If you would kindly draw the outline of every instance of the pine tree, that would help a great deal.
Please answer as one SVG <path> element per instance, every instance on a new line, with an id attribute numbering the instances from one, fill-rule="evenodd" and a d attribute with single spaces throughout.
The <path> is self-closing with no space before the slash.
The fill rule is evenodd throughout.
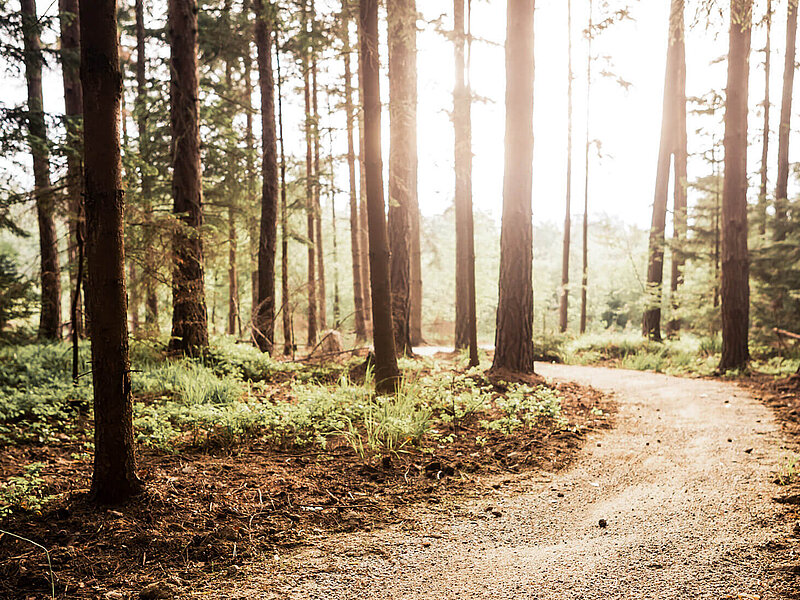
<path id="1" fill-rule="evenodd" d="M 532 373 L 534 368 L 533 332 L 532 243 L 532 181 L 534 57 L 533 34 L 534 0 L 509 0 L 506 48 L 506 96 L 505 161 L 499 291 L 495 352 L 492 369 L 507 369 L 515 372 Z"/>
<path id="2" fill-rule="evenodd" d="M 173 146 L 173 210 L 179 221 L 173 235 L 174 264 L 173 269 L 173 313 L 170 349 L 195 356 L 208 346 L 208 324 L 205 295 L 203 254 L 200 228 L 203 222 L 198 103 L 197 22 L 197 6 L 195 0 L 168 0 L 168 18 L 171 53 L 171 123 Z"/>
<path id="3" fill-rule="evenodd" d="M 136 458 L 133 438 L 131 384 L 128 344 L 123 235 L 124 192 L 122 188 L 119 137 L 119 115 L 121 92 L 116 20 L 116 3 L 112 0 L 80 0 L 81 80 L 84 98 L 84 145 L 85 203 L 87 226 L 88 303 L 89 307 L 94 398 L 95 450 L 91 491 L 95 500 L 102 504 L 119 503 L 140 492 L 144 488 L 136 473 Z"/>
<path id="4" fill-rule="evenodd" d="M 363 77 L 362 81 L 364 112 L 364 154 L 367 206 L 369 222 L 369 249 L 374 343 L 375 353 L 375 379 L 377 392 L 394 392 L 399 388 L 400 374 L 397 364 L 393 334 L 389 250 L 384 210 L 385 206 L 382 175 L 380 77 L 378 35 L 378 0 L 360 0 L 360 61 Z"/>
<path id="5" fill-rule="evenodd" d="M 410 334 L 410 289 L 411 267 L 410 244 L 410 213 L 417 196 L 417 147 L 416 130 L 417 126 L 416 39 L 416 0 L 397 0 L 387 5 L 389 59 L 390 113 L 390 145 L 388 194 L 389 198 L 388 221 L 390 256 L 392 312 L 396 351 L 403 355 L 412 353 Z"/>
<path id="6" fill-rule="evenodd" d="M 28 138 L 33 161 L 34 187 L 40 243 L 41 287 L 41 307 L 39 329 L 39 337 L 46 339 L 59 339 L 61 335 L 61 299 L 60 266 L 54 217 L 55 201 L 50 181 L 50 160 L 43 102 L 42 85 L 42 66 L 43 60 L 39 28 L 36 12 L 35 0 L 20 0 L 24 52 L 24 57 L 28 96 Z"/>
<path id="7" fill-rule="evenodd" d="M 725 173 L 722 202 L 721 273 L 722 354 L 719 369 L 723 371 L 745 367 L 749 359 L 748 339 L 749 317 L 749 265 L 747 231 L 747 129 L 749 61 L 752 15 L 752 0 L 731 0 L 731 20 L 729 42 L 728 75 L 725 123 Z"/>

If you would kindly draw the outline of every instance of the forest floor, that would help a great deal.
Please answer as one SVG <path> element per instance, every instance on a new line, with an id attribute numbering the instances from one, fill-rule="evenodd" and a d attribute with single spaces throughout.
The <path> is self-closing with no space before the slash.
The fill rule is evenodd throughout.
<path id="1" fill-rule="evenodd" d="M 658 374 L 599 368 L 540 364 L 537 372 L 547 377 L 574 382 L 612 394 L 618 408 L 614 428 L 591 433 L 584 449 L 570 467 L 556 472 L 530 470 L 514 476 L 489 476 L 469 494 L 401 507 L 393 524 L 371 531 L 313 535 L 298 549 L 246 565 L 234 575 L 196 588 L 190 597 L 303 599 L 528 598 L 692 598 L 741 599 L 800 598 L 800 539 L 798 483 L 779 487 L 774 481 L 798 447 L 786 437 L 772 411 L 754 398 L 753 393 L 730 382 L 677 378 Z"/>
<path id="2" fill-rule="evenodd" d="M 399 525 L 440 505 L 447 512 L 454 503 L 514 489 L 532 473 L 555 473 L 579 456 L 589 432 L 611 427 L 616 406 L 604 393 L 565 381 L 538 389 L 552 389 L 559 400 L 559 419 L 546 419 L 508 431 L 485 427 L 486 419 L 502 426 L 512 414 L 500 410 L 495 402 L 464 400 L 448 408 L 447 400 L 435 407 L 434 427 L 417 444 L 359 454 L 353 437 L 330 435 L 325 445 L 278 444 L 255 431 L 229 440 L 216 431 L 209 437 L 188 432 L 167 449 L 139 446 L 139 473 L 147 484 L 147 493 L 124 506 L 98 510 L 87 498 L 92 464 L 87 450 L 92 429 L 85 413 L 78 413 L 72 428 L 63 433 L 26 436 L 0 447 L 0 483 L 16 481 L 17 505 L 28 504 L 28 510 L 16 510 L 0 520 L 0 598 L 27 600 L 53 597 L 116 600 L 192 597 L 198 593 L 213 598 L 234 597 L 251 583 L 272 588 L 263 578 L 253 579 L 251 574 L 304 551 L 330 536 L 356 535 Z M 359 383 L 337 384 L 337 371 L 322 371 L 320 377 L 329 382 L 292 388 L 287 373 L 252 387 L 252 407 L 296 404 L 290 390 L 319 395 L 323 402 L 346 402 L 344 391 L 359 393 Z M 466 386 L 474 376 L 482 391 L 473 397 L 503 399 L 514 387 L 501 381 L 488 385 L 481 375 L 462 371 L 453 355 L 441 355 L 413 375 L 423 381 L 437 380 L 439 387 L 416 387 L 416 392 L 442 394 L 456 386 Z M 482 512 L 481 520 L 502 521 L 505 517 L 499 509 Z M 137 398 L 146 405 L 169 405 L 169 401 L 159 396 Z M 536 376 L 525 381 L 534 387 L 545 382 Z M 455 421 L 446 418 L 450 408 L 461 416 Z M 185 369 L 192 365 L 178 363 L 175 369 Z M 40 464 L 33 476 L 28 469 Z M 32 503 L 45 496 L 40 507 Z M 191 371 L 198 377 L 206 371 Z"/>

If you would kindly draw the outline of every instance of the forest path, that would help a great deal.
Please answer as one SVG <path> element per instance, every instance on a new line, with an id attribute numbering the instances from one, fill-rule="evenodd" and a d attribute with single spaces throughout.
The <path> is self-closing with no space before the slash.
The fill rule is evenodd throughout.
<path id="1" fill-rule="evenodd" d="M 780 493 L 770 476 L 787 454 L 771 412 L 734 384 L 600 368 L 538 364 L 537 371 L 546 377 L 573 381 L 611 393 L 620 407 L 614 429 L 595 432 L 572 465 L 558 473 L 533 472 L 511 485 L 494 488 L 487 484 L 482 496 L 454 505 L 412 507 L 403 522 L 377 531 L 315 538 L 292 554 L 242 571 L 230 598 L 333 599 L 486 599 L 733 598 L 791 598 L 769 547 L 786 531 L 776 519 L 780 507 L 771 499 Z M 486 509 L 490 505 L 503 515 L 495 518 Z"/>

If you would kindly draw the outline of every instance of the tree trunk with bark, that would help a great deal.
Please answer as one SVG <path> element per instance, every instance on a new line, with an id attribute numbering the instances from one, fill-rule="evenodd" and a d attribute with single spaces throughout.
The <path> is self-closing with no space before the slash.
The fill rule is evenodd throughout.
<path id="1" fill-rule="evenodd" d="M 360 19 L 357 19 L 357 26 L 359 57 L 358 64 L 359 113 L 357 122 L 358 126 L 359 148 L 358 156 L 360 179 L 360 202 L 359 211 L 362 257 L 361 261 L 362 275 L 362 288 L 365 316 L 365 323 L 369 333 L 372 329 L 372 305 L 369 248 L 369 239 L 367 211 L 366 178 L 366 169 L 364 131 L 364 101 L 363 78 L 363 67 L 361 57 L 361 42 L 362 36 Z"/>
<path id="2" fill-rule="evenodd" d="M 285 146 L 284 142 L 283 119 L 282 86 L 282 75 L 280 59 L 280 49 L 276 30 L 275 54 L 276 58 L 277 84 L 278 116 L 280 148 L 280 190 L 281 206 L 280 210 L 281 228 L 281 286 L 282 300 L 283 354 L 287 356 L 293 354 L 294 346 L 291 300 L 290 295 L 288 273 L 289 269 L 288 258 L 288 223 Z"/>
<path id="3" fill-rule="evenodd" d="M 678 313 L 680 308 L 679 297 L 679 289 L 683 282 L 683 269 L 686 261 L 683 249 L 687 236 L 687 192 L 688 186 L 687 171 L 688 155 L 686 93 L 686 66 L 685 45 L 684 0 L 680 0 L 680 6 L 675 19 L 677 23 L 675 27 L 681 29 L 676 41 L 678 69 L 675 93 L 676 132 L 673 153 L 674 182 L 673 187 L 673 234 L 671 256 L 671 317 L 667 325 L 667 334 L 673 336 L 678 333 L 681 323 Z"/>
<path id="4" fill-rule="evenodd" d="M 776 241 L 781 241 L 785 239 L 788 232 L 788 194 L 789 162 L 789 149 L 794 81 L 797 27 L 798 11 L 798 0 L 788 0 L 787 17 L 786 49 L 778 146 L 778 166 L 775 201 L 774 231 L 773 236 Z"/>
<path id="5" fill-rule="evenodd" d="M 144 489 L 136 474 L 136 459 L 132 424 L 133 416 L 128 341 L 123 239 L 124 192 L 122 188 L 119 137 L 119 113 L 122 81 L 119 64 L 116 24 L 116 3 L 112 0 L 80 0 L 81 78 L 83 92 L 85 201 L 87 228 L 86 246 L 88 271 L 87 299 L 89 304 L 93 385 L 94 391 L 95 451 L 91 493 L 97 502 L 107 504 L 122 502 Z"/>
<path id="6" fill-rule="evenodd" d="M 534 0 L 508 0 L 508 10 L 506 51 L 506 103 L 505 156 L 499 292 L 494 362 L 492 370 L 504 369 L 515 372 L 532 373 L 534 369 L 533 328 L 532 245 L 532 160 L 533 156 L 534 18 Z"/>
<path id="7" fill-rule="evenodd" d="M 364 146 L 367 204 L 369 223 L 369 249 L 375 359 L 375 374 L 376 390 L 380 393 L 392 393 L 399 389 L 401 377 L 397 364 L 393 331 L 389 249 L 387 237 L 382 171 L 381 134 L 380 69 L 378 35 L 378 0 L 360 0 L 360 60 L 363 76 L 364 124 Z"/>
<path id="8" fill-rule="evenodd" d="M 568 325 L 569 283 L 570 244 L 571 228 L 571 201 L 572 179 L 572 138 L 573 128 L 572 124 L 573 110 L 573 78 L 572 55 L 572 19 L 571 0 L 567 0 L 568 75 L 567 130 L 567 158 L 565 215 L 562 253 L 562 274 L 559 305 L 559 329 L 561 333 L 566 333 Z"/>
<path id="9" fill-rule="evenodd" d="M 675 184 L 680 184 L 675 187 L 677 209 L 678 187 L 683 188 L 683 182 L 678 180 L 677 151 L 679 145 L 679 82 L 683 71 L 685 81 L 685 68 L 681 66 L 683 42 L 683 0 L 672 0 L 668 26 L 668 42 L 663 101 L 661 136 L 657 163 L 655 193 L 649 241 L 647 279 L 647 304 L 643 319 L 643 334 L 651 340 L 662 341 L 661 326 L 663 284 L 663 269 L 665 249 L 665 230 L 668 200 L 671 157 L 676 154 Z"/>
<path id="10" fill-rule="evenodd" d="M 79 9 L 77 0 L 59 0 L 61 40 L 61 58 L 65 105 L 66 126 L 68 147 L 66 180 L 69 232 L 69 249 L 70 277 L 74 310 L 71 315 L 73 333 L 79 337 L 83 337 L 83 318 L 81 284 L 78 280 L 78 274 L 81 270 L 78 264 L 78 231 L 82 229 L 81 234 L 85 240 L 85 223 L 83 210 L 82 135 L 82 91 L 79 72 L 80 54 L 80 38 Z"/>
<path id="11" fill-rule="evenodd" d="M 308 248 L 307 265 L 308 306 L 307 315 L 307 342 L 309 347 L 313 347 L 317 341 L 318 324 L 317 301 L 316 249 L 314 187 L 313 138 L 313 118 L 311 96 L 311 54 L 310 41 L 306 41 L 302 54 L 302 64 L 304 84 L 305 131 L 306 151 L 306 179 L 305 186 Z M 304 24 L 306 35 L 310 35 L 309 26 L 310 22 L 308 7 L 304 3 Z"/>
<path id="12" fill-rule="evenodd" d="M 158 316 L 157 279 L 158 269 L 155 242 L 155 232 L 153 220 L 152 191 L 152 178 L 148 165 L 143 165 L 140 178 L 142 202 L 144 214 L 144 229 L 143 233 L 145 246 L 144 257 L 144 272 L 143 281 L 145 300 L 145 327 L 149 335 L 158 334 Z M 148 130 L 149 110 L 147 99 L 146 60 L 146 36 L 144 22 L 144 0 L 136 0 L 135 5 L 137 52 L 136 74 L 137 80 L 137 94 L 136 103 L 139 152 L 142 157 L 149 156 L 150 138 Z"/>
<path id="13" fill-rule="evenodd" d="M 768 215 L 767 211 L 768 199 L 768 171 L 770 128 L 770 118 L 771 108 L 770 95 L 771 87 L 770 83 L 771 69 L 771 36 L 772 14 L 772 0 L 767 0 L 767 5 L 765 18 L 766 32 L 765 59 L 764 63 L 765 73 L 765 92 L 763 106 L 764 115 L 763 122 L 761 168 L 760 173 L 760 185 L 758 205 L 759 225 L 759 231 L 762 236 L 766 235 Z"/>
<path id="14" fill-rule="evenodd" d="M 396 0 L 387 4 L 390 101 L 389 105 L 390 119 L 389 195 L 388 224 L 390 256 L 392 316 L 396 351 L 402 355 L 412 354 L 410 334 L 410 278 L 411 274 L 410 249 L 410 207 L 417 195 L 417 118 L 416 27 L 416 0 Z"/>
<path id="15" fill-rule="evenodd" d="M 273 6 L 266 11 L 262 0 L 255 0 L 256 19 L 255 34 L 258 57 L 259 84 L 261 95 L 262 137 L 262 196 L 258 261 L 258 308 L 256 320 L 257 342 L 260 350 L 272 353 L 274 342 L 275 292 L 275 261 L 277 230 L 278 186 L 277 148 L 274 103 L 274 86 L 272 66 L 272 40 L 274 24 Z"/>
<path id="16" fill-rule="evenodd" d="M 28 137 L 33 161 L 34 187 L 40 243 L 41 291 L 41 306 L 39 330 L 39 338 L 51 340 L 61 339 L 61 298 L 60 267 L 54 216 L 55 200 L 50 181 L 50 163 L 42 93 L 42 69 L 43 59 L 40 38 L 40 25 L 37 19 L 35 0 L 20 0 L 28 100 Z"/>
<path id="17" fill-rule="evenodd" d="M 751 36 L 752 0 L 731 0 L 731 22 L 729 44 L 727 93 L 725 121 L 725 172 L 722 203 L 721 274 L 722 353 L 719 370 L 724 371 L 746 367 L 749 357 L 748 340 L 749 318 L 749 271 L 747 211 L 747 133 L 749 62 Z"/>
<path id="18" fill-rule="evenodd" d="M 588 280 L 588 211 L 590 164 L 590 150 L 591 146 L 590 133 L 590 119 L 593 58 L 592 54 L 593 28 L 593 0 L 588 1 L 589 20 L 587 32 L 587 72 L 585 159 L 584 200 L 582 230 L 582 266 L 581 297 L 579 331 L 581 335 L 585 333 L 587 324 Z"/>
<path id="19" fill-rule="evenodd" d="M 319 321 L 319 331 L 327 329 L 327 300 L 324 258 L 324 247 L 322 231 L 321 187 L 322 183 L 320 161 L 320 149 L 321 143 L 319 123 L 320 119 L 318 108 L 317 67 L 316 44 L 312 48 L 312 65 L 311 69 L 312 87 L 312 111 L 314 162 L 313 195 L 316 261 L 317 271 L 317 287 L 318 297 L 317 306 Z M 312 32 L 315 32 L 315 15 L 312 2 Z"/>
<path id="20" fill-rule="evenodd" d="M 455 202 L 456 237 L 456 298 L 455 349 L 470 348 L 470 366 L 476 366 L 478 361 L 474 280 L 474 240 L 472 204 L 472 150 L 471 127 L 471 91 L 467 83 L 468 67 L 465 60 L 465 15 L 464 0 L 454 0 L 454 46 L 455 68 L 454 103 L 453 121 L 454 128 Z"/>
<path id="21" fill-rule="evenodd" d="M 360 224 L 358 210 L 359 197 L 357 189 L 356 159 L 353 121 L 355 117 L 353 98 L 352 72 L 351 65 L 350 19 L 346 7 L 342 14 L 342 36 L 343 40 L 345 100 L 346 127 L 348 146 L 347 160 L 348 164 L 350 202 L 350 221 L 352 272 L 354 291 L 354 315 L 356 339 L 361 342 L 367 339 L 364 305 L 361 262 L 362 258 Z"/>
<path id="22" fill-rule="evenodd" d="M 197 0 L 168 0 L 168 20 L 171 51 L 171 115 L 173 170 L 172 192 L 174 205 L 173 210 L 178 219 L 173 238 L 173 307 L 172 330 L 169 348 L 193 356 L 199 355 L 208 345 L 208 325 L 204 281 L 204 271 L 201 235 L 202 215 L 202 194 L 198 102 L 197 28 Z"/>

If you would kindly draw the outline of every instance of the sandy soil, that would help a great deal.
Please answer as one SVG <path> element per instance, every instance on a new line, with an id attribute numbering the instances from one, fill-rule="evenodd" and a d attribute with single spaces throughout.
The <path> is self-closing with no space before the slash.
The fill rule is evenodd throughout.
<path id="1" fill-rule="evenodd" d="M 676 598 L 800 598 L 800 546 L 779 515 L 784 509 L 771 499 L 782 491 L 771 482 L 772 474 L 789 452 L 770 411 L 736 385 L 712 381 L 680 379 L 655 374 L 585 367 L 538 365 L 539 373 L 556 379 L 567 379 L 613 393 L 620 408 L 615 429 L 593 433 L 582 455 L 567 469 L 556 474 L 535 472 L 513 481 L 486 481 L 482 497 L 410 508 L 400 523 L 368 533 L 318 537 L 288 556 L 274 556 L 196 592 L 198 596 L 303 600 L 371 598 L 385 600 L 494 598 L 576 599 L 641 598 L 666 599 Z"/>

